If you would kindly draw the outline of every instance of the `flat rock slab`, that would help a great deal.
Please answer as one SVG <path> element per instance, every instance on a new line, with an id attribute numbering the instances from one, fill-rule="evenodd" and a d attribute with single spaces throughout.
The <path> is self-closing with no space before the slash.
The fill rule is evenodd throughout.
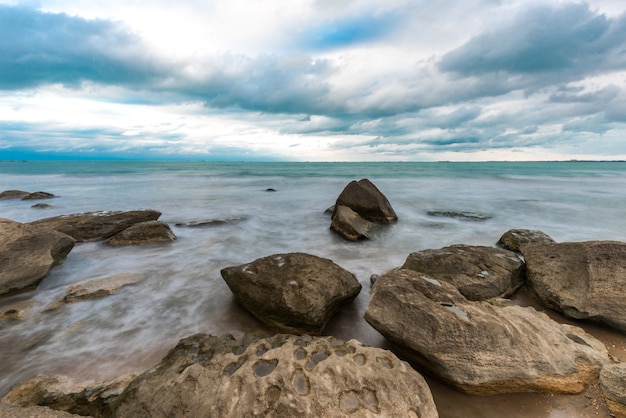
<path id="1" fill-rule="evenodd" d="M 124 211 L 104 211 L 83 213 L 66 215 L 43 219 L 31 222 L 29 224 L 53 229 L 71 236 L 78 241 L 93 241 L 108 238 L 135 224 L 147 221 L 158 220 L 161 214 L 158 210 L 143 209 L 142 210 Z"/>
<path id="2" fill-rule="evenodd" d="M 452 283 L 469 300 L 483 300 L 495 297 L 506 297 L 511 295 L 522 286 L 525 276 L 525 265 L 515 252 L 493 247 L 461 245 L 455 245 L 438 249 L 430 249 L 411 253 L 401 268 L 422 272 L 436 279 Z"/>
<path id="3" fill-rule="evenodd" d="M 521 249 L 527 265 L 527 276 L 530 287 L 544 306 L 559 311 L 572 318 L 594 320 L 611 326 L 622 332 L 626 332 L 626 243 L 613 241 L 578 242 L 545 244 L 528 244 Z"/>
<path id="4" fill-rule="evenodd" d="M 438 416 L 429 388 L 421 375 L 389 351 L 365 346 L 354 340 L 345 342 L 331 337 L 316 337 L 279 334 L 268 338 L 246 336 L 240 341 L 229 336 L 221 338 L 200 334 L 184 339 L 154 368 L 137 377 L 113 404 L 111 417 L 127 417 L 184 416 L 195 417 L 389 417 L 434 418 Z"/>
<path id="5" fill-rule="evenodd" d="M 604 366 L 600 374 L 600 386 L 604 397 L 611 412 L 615 418 L 626 418 L 626 363 L 622 363 L 618 364 L 613 364 Z"/>
<path id="6" fill-rule="evenodd" d="M 167 223 L 155 220 L 151 221 L 148 221 L 136 223 L 116 234 L 107 240 L 107 244 L 117 246 L 136 245 L 154 243 L 172 242 L 176 240 L 176 237 Z"/>
<path id="7" fill-rule="evenodd" d="M 403 356 L 464 392 L 481 395 L 516 392 L 580 393 L 596 378 L 602 366 L 610 362 L 606 348 L 601 342 L 577 327 L 559 324 L 534 308 L 517 306 L 503 299 L 495 299 L 490 302 L 472 302 L 463 297 L 452 284 L 436 280 L 426 274 L 409 270 L 397 269 L 380 276 L 373 288 L 371 300 L 364 319 L 395 345 Z"/>
<path id="8" fill-rule="evenodd" d="M 37 286 L 55 264 L 62 262 L 74 246 L 76 241 L 68 235 L 49 229 L 0 218 L 0 262 L 0 295 L 32 287 Z"/>
<path id="9" fill-rule="evenodd" d="M 284 332 L 319 334 L 330 319 L 342 305 L 349 303 L 360 293 L 361 286 L 355 276 L 330 260 L 303 253 L 290 253 L 273 255 L 258 259 L 250 263 L 222 269 L 221 274 L 238 302 L 263 322 Z"/>

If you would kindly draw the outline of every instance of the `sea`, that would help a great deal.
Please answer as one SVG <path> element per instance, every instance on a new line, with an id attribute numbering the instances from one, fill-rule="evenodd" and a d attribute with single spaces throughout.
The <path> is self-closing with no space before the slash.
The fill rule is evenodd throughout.
<path id="1" fill-rule="evenodd" d="M 356 276 L 364 288 L 357 299 L 333 318 L 324 333 L 346 339 L 355 338 L 367 344 L 389 349 L 387 341 L 362 319 L 370 294 L 370 277 L 400 266 L 411 252 L 457 244 L 494 246 L 502 234 L 513 228 L 541 230 L 557 241 L 626 240 L 626 162 L 611 161 L 523 162 L 378 162 L 341 163 L 267 162 L 39 161 L 0 161 L 0 190 L 46 191 L 57 196 L 46 200 L 0 200 L 0 217 L 22 222 L 79 212 L 153 209 L 162 212 L 160 220 L 169 223 L 177 239 L 172 243 L 114 248 L 102 242 L 77 243 L 62 265 L 54 266 L 36 289 L 0 298 L 0 310 L 17 303 L 28 303 L 25 319 L 0 321 L 0 397 L 17 384 L 37 375 L 67 375 L 78 381 L 111 379 L 126 373 L 138 373 L 156 364 L 180 339 L 198 332 L 239 337 L 248 332 L 269 330 L 236 303 L 219 270 L 273 254 L 303 252 L 330 259 Z M 377 227 L 368 240 L 348 242 L 330 229 L 330 216 L 327 212 L 348 182 L 368 178 L 387 197 L 398 216 L 398 222 Z M 122 275 L 140 275 L 142 280 L 107 296 L 67 304 L 51 310 L 73 283 Z M 484 406 L 473 415 L 471 406 L 463 417 L 497 416 L 499 408 L 520 402 L 540 417 L 580 416 L 569 410 L 569 401 L 556 402 L 545 395 L 524 395 L 520 398 L 501 398 L 499 406 Z M 452 398 L 473 406 L 471 398 L 461 398 L 435 381 L 440 401 Z M 188 223 L 217 221 L 203 226 L 184 226 Z M 34 203 L 47 203 L 51 208 L 33 208 Z M 527 416 L 506 412 L 510 417 Z"/>

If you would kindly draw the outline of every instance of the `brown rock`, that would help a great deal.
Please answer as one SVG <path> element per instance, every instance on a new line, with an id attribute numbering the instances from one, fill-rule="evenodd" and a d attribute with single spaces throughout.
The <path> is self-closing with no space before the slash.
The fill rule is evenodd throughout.
<path id="1" fill-rule="evenodd" d="M 342 305 L 349 303 L 360 293 L 361 286 L 355 276 L 334 263 L 330 260 L 303 253 L 290 253 L 273 255 L 258 259 L 250 263 L 222 269 L 221 274 L 238 302 L 263 322 L 280 330 L 292 333 L 306 333 L 319 334 L 330 319 Z"/>
<path id="2" fill-rule="evenodd" d="M 389 223 L 397 220 L 397 216 L 387 199 L 373 183 L 367 179 L 361 179 L 363 180 L 350 182 L 344 189 L 337 199 L 336 206 L 345 206 L 350 208 L 360 216 L 368 221 L 382 223 Z"/>
<path id="3" fill-rule="evenodd" d="M 453 285 L 435 279 L 426 274 L 404 269 L 397 269 L 380 276 L 373 287 L 371 301 L 365 313 L 365 319 L 398 348 L 399 352 L 408 359 L 461 390 L 473 394 L 489 394 L 513 392 L 527 392 L 580 393 L 597 376 L 602 365 L 609 362 L 607 350 L 601 342 L 577 327 L 559 324 L 533 308 L 517 306 L 503 299 L 494 299 L 489 302 L 472 302 L 463 297 Z"/>
<path id="4" fill-rule="evenodd" d="M 162 242 L 171 242 L 177 239 L 167 223 L 154 220 L 156 221 L 151 221 L 141 222 L 133 225 L 116 234 L 107 240 L 108 244 L 117 246 L 142 244 Z"/>
<path id="5" fill-rule="evenodd" d="M 514 293 L 523 283 L 525 275 L 525 265 L 515 252 L 491 247 L 460 245 L 455 245 L 438 249 L 430 249 L 412 253 L 407 258 L 402 268 L 424 273 L 436 279 L 452 283 L 468 300 L 483 300 L 495 297 L 507 297 Z"/>
<path id="6" fill-rule="evenodd" d="M 81 416 L 60 411 L 56 411 L 50 408 L 37 406 L 31 407 L 22 407 L 0 403 L 0 417 L 13 418 L 77 418 Z"/>
<path id="7" fill-rule="evenodd" d="M 509 250 L 517 252 L 521 252 L 521 246 L 530 243 L 554 243 L 555 241 L 549 236 L 543 232 L 538 230 L 520 229 L 511 229 L 502 235 L 496 245 Z"/>
<path id="8" fill-rule="evenodd" d="M 369 238 L 369 233 L 375 226 L 375 224 L 364 219 L 351 209 L 345 206 L 335 206 L 332 217 L 332 220 L 330 228 L 339 233 L 347 239 L 353 241 Z"/>
<path id="9" fill-rule="evenodd" d="M 626 418 L 626 363 L 622 363 L 618 364 L 612 364 L 604 366 L 600 374 L 600 385 L 603 395 L 612 414 L 616 418 Z"/>
<path id="10" fill-rule="evenodd" d="M 522 253 L 526 261 L 528 281 L 531 288 L 543 305 L 576 319 L 588 319 L 604 323 L 626 333 L 626 243 L 611 241 L 590 241 L 584 242 L 541 244 L 528 244 L 522 247 Z"/>
<path id="11" fill-rule="evenodd" d="M 75 240 L 68 235 L 52 230 L 31 225 L 0 218 L 0 235 L 2 239 L 0 243 L 0 295 L 38 285 L 40 281 L 44 278 L 52 266 L 63 261 L 74 246 Z"/>
<path id="12" fill-rule="evenodd" d="M 0 199 L 21 199 L 26 196 L 30 193 L 25 191 L 19 190 L 6 190 L 0 193 Z"/>
<path id="13" fill-rule="evenodd" d="M 38 220 L 30 223 L 31 225 L 35 225 L 53 229 L 71 236 L 78 241 L 93 241 L 108 238 L 137 223 L 148 221 L 156 220 L 160 217 L 161 213 L 157 211 L 148 209 L 143 210 L 125 211 L 116 211 L 112 212 L 108 211 L 94 212 L 66 215 Z"/>
<path id="14" fill-rule="evenodd" d="M 22 200 L 28 200 L 45 199 L 54 198 L 55 196 L 56 195 L 46 192 L 42 191 L 38 191 L 36 192 L 30 193 L 23 197 L 22 196 Z"/>

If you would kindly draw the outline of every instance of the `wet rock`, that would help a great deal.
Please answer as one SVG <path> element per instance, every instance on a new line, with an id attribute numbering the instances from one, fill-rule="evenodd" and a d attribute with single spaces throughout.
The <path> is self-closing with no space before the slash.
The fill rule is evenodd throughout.
<path id="1" fill-rule="evenodd" d="M 156 220 L 160 217 L 161 213 L 155 210 L 145 209 L 140 210 L 128 211 L 105 211 L 84 213 L 65 215 L 43 219 L 31 222 L 29 224 L 53 229 L 71 236 L 78 241 L 93 241 L 108 238 L 137 223 Z"/>
<path id="2" fill-rule="evenodd" d="M 344 189 L 336 200 L 336 206 L 346 206 L 368 221 L 382 223 L 390 223 L 397 220 L 397 216 L 391 205 L 385 195 L 368 179 L 362 179 L 362 180 L 350 182 Z"/>
<path id="3" fill-rule="evenodd" d="M 107 244 L 118 246 L 144 244 L 162 242 L 171 242 L 177 239 L 167 223 L 155 220 L 153 221 L 141 222 L 133 225 L 116 234 L 107 240 Z"/>
<path id="4" fill-rule="evenodd" d="M 22 300 L 24 301 L 17 302 L 4 307 L 0 308 L 0 321 L 7 320 L 23 320 L 28 317 L 34 302 L 30 300 Z"/>
<path id="5" fill-rule="evenodd" d="M 222 269 L 221 274 L 238 302 L 264 323 L 286 332 L 319 334 L 333 315 L 345 304 L 350 303 L 360 292 L 361 286 L 355 276 L 334 263 L 330 260 L 303 253 L 290 253 L 273 255 L 258 259 L 250 263 Z"/>
<path id="6" fill-rule="evenodd" d="M 68 235 L 52 230 L 31 225 L 0 218 L 0 256 L 0 295 L 38 285 L 54 265 L 62 262 L 74 246 L 75 240 Z"/>
<path id="7" fill-rule="evenodd" d="M 453 285 L 435 279 L 426 274 L 404 269 L 397 269 L 382 275 L 373 287 L 371 301 L 365 313 L 365 319 L 398 348 L 398 352 L 413 362 L 461 390 L 473 394 L 489 394 L 513 392 L 525 392 L 580 393 L 598 374 L 602 366 L 610 362 L 606 348 L 601 342 L 577 327 L 559 324 L 533 308 L 517 306 L 504 299 L 476 302 L 468 301 Z"/>
<path id="8" fill-rule="evenodd" d="M 98 382 L 76 383 L 71 379 L 65 376 L 38 376 L 14 388 L 2 399 L 2 403 L 23 407 L 46 406 L 57 411 L 63 411 L 73 414 L 85 416 L 101 417 L 108 408 L 110 403 L 120 395 L 136 375 L 129 374 L 108 382 Z"/>
<path id="9" fill-rule="evenodd" d="M 43 199 L 47 199 L 56 197 L 54 194 L 42 191 L 38 191 L 36 192 L 30 193 L 23 197 L 22 196 L 22 200 L 30 200 Z"/>
<path id="10" fill-rule="evenodd" d="M 519 229 L 511 229 L 503 234 L 498 241 L 496 245 L 509 250 L 519 252 L 521 251 L 521 246 L 530 243 L 553 243 L 555 242 L 550 236 L 539 230 Z"/>
<path id="11" fill-rule="evenodd" d="M 605 365 L 600 374 L 600 385 L 603 395 L 612 414 L 616 418 L 626 418 L 626 363 Z"/>
<path id="12" fill-rule="evenodd" d="M 522 253 L 526 261 L 528 282 L 532 290 L 544 306 L 559 311 L 572 318 L 594 320 L 608 325 L 626 333 L 626 297 L 626 243 L 611 241 L 589 241 L 583 242 L 540 244 L 528 244 L 522 247 Z"/>
<path id="13" fill-rule="evenodd" d="M 113 294 L 120 290 L 123 287 L 140 282 L 146 278 L 146 274 L 115 274 L 117 275 L 90 279 L 75 283 L 67 288 L 65 296 L 59 301 L 46 308 L 46 311 L 56 309 L 65 304 Z"/>
<path id="14" fill-rule="evenodd" d="M 227 218 L 222 218 L 203 220 L 185 222 L 181 222 L 175 223 L 175 226 L 180 227 L 207 227 L 218 226 L 240 222 L 248 219 L 244 217 L 229 217 Z"/>
<path id="15" fill-rule="evenodd" d="M 454 245 L 438 249 L 430 249 L 411 253 L 407 258 L 402 268 L 424 273 L 438 280 L 445 281 L 453 284 L 468 300 L 483 300 L 495 297 L 507 297 L 514 293 L 523 283 L 525 276 L 525 265 L 516 253 L 506 250 L 492 247 L 461 245 Z"/>
<path id="16" fill-rule="evenodd" d="M 38 203 L 33 205 L 32 204 L 31 208 L 40 209 L 48 209 L 53 207 L 53 206 L 48 204 L 42 203 Z"/>
<path id="17" fill-rule="evenodd" d="M 6 190 L 2 192 L 0 192 L 0 199 L 21 199 L 26 196 L 30 194 L 29 192 L 20 190 Z"/>
<path id="18" fill-rule="evenodd" d="M 457 211 L 428 211 L 427 214 L 428 216 L 437 217 L 441 217 L 456 218 L 464 220 L 475 221 L 484 221 L 492 218 L 492 216 L 490 215 L 473 212 Z"/>
<path id="19" fill-rule="evenodd" d="M 332 220 L 330 228 L 339 233 L 345 238 L 352 241 L 369 238 L 369 233 L 376 225 L 358 215 L 358 214 L 348 207 L 339 205 L 340 206 L 335 206 L 332 217 Z"/>
<path id="20" fill-rule="evenodd" d="M 330 417 L 364 416 L 433 418 L 438 416 L 429 388 L 423 378 L 407 364 L 388 351 L 365 346 L 354 340 L 346 342 L 330 337 L 295 336 L 279 334 L 269 338 L 246 336 L 240 341 L 229 336 L 220 338 L 202 334 L 198 334 L 184 339 L 154 368 L 137 377 L 112 405 L 109 417 L 144 417 L 167 416 L 213 417 Z"/>
<path id="21" fill-rule="evenodd" d="M 58 411 L 45 407 L 36 406 L 32 407 L 22 407 L 0 403 L 0 417 L 13 418 L 77 418 L 81 416 L 72 414 L 66 412 Z"/>

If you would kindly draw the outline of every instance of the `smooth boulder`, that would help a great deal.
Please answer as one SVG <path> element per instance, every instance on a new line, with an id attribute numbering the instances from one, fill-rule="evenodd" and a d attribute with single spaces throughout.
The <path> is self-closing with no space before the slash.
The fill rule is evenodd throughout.
<path id="1" fill-rule="evenodd" d="M 134 224 L 109 238 L 106 242 L 110 245 L 118 246 L 133 245 L 153 243 L 171 242 L 176 240 L 176 237 L 167 223 L 155 220 L 151 221 L 147 221 Z"/>
<path id="2" fill-rule="evenodd" d="M 65 234 L 49 229 L 21 223 L 6 219 L 0 218 L 0 256 L 0 295 L 38 285 L 53 266 L 62 262 L 74 246 L 76 241 L 71 237 Z"/>
<path id="3" fill-rule="evenodd" d="M 284 332 L 319 334 L 341 306 L 350 302 L 357 296 L 361 289 L 361 285 L 353 274 L 327 259 L 304 253 L 277 254 L 261 258 L 249 263 L 222 269 L 221 275 L 239 303 L 263 322 Z"/>
<path id="4" fill-rule="evenodd" d="M 504 233 L 500 238 L 496 244 L 498 246 L 513 251 L 520 252 L 522 246 L 531 243 L 554 243 L 555 241 L 550 236 L 539 230 L 521 229 L 511 229 Z"/>
<path id="5" fill-rule="evenodd" d="M 525 266 L 522 260 L 513 252 L 492 247 L 463 245 L 454 245 L 438 249 L 430 249 L 411 253 L 401 268 L 425 273 L 437 279 L 451 283 L 469 300 L 483 300 L 495 297 L 506 297 L 511 295 L 522 286 L 525 276 Z"/>
<path id="6" fill-rule="evenodd" d="M 620 363 L 618 364 L 612 364 L 604 366 L 600 374 L 600 387 L 609 409 L 615 418 L 626 418 L 626 363 Z"/>
<path id="7" fill-rule="evenodd" d="M 345 206 L 350 208 L 360 216 L 368 221 L 382 223 L 390 223 L 398 219 L 396 214 L 385 195 L 368 179 L 364 179 L 357 181 L 351 181 L 344 189 L 338 197 L 334 206 Z"/>
<path id="8" fill-rule="evenodd" d="M 524 392 L 580 393 L 596 378 L 602 366 L 610 361 L 606 348 L 601 342 L 577 327 L 559 324 L 534 308 L 517 306 L 504 299 L 475 302 L 469 301 L 451 284 L 437 280 L 424 273 L 398 268 L 378 277 L 364 319 L 397 347 L 402 356 L 464 392 L 484 395 L 501 393 Z"/>
<path id="9" fill-rule="evenodd" d="M 330 228 L 350 240 L 354 241 L 369 238 L 369 232 L 377 225 L 363 218 L 357 213 L 348 207 L 339 205 L 341 206 L 335 206 L 333 211 L 332 220 Z"/>
<path id="10" fill-rule="evenodd" d="M 544 306 L 558 311 L 572 318 L 594 320 L 610 326 L 622 332 L 626 332 L 626 243 L 613 241 L 589 241 L 579 242 L 544 244 L 527 244 L 521 249 L 527 265 L 527 276 L 530 287 Z"/>
<path id="11" fill-rule="evenodd" d="M 109 417 L 262 417 L 399 417 L 434 418 L 438 416 L 428 385 L 416 371 L 389 351 L 365 346 L 354 340 L 345 342 L 331 337 L 316 337 L 279 334 L 268 338 L 260 338 L 248 335 L 239 341 L 229 336 L 219 338 L 203 334 L 198 334 L 184 339 L 155 367 L 136 378 L 112 405 Z"/>
<path id="12" fill-rule="evenodd" d="M 108 238 L 135 224 L 142 222 L 157 220 L 161 214 L 158 210 L 143 209 L 142 210 L 124 211 L 106 211 L 92 212 L 64 215 L 30 222 L 29 224 L 53 229 L 71 236 L 78 241 L 94 241 Z"/>

